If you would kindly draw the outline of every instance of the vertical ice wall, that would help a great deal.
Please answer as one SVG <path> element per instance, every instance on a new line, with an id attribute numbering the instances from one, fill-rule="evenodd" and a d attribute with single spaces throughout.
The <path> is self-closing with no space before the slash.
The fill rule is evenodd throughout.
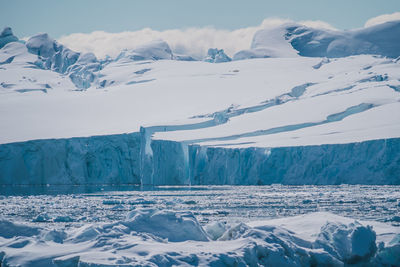
<path id="1" fill-rule="evenodd" d="M 233 149 L 217 147 L 207 147 L 163 140 L 151 140 L 151 134 L 143 128 L 140 133 L 80 138 L 40 140 L 0 145 L 0 184 L 60 185 L 65 184 L 131 184 L 154 185 L 197 185 L 218 184 L 255 185 L 279 183 L 290 184 L 400 184 L 400 138 L 368 141 L 358 143 L 274 148 L 249 148 Z"/>
<path id="2" fill-rule="evenodd" d="M 38 140 L 0 145 L 0 184 L 27 185 L 43 185 L 50 184 L 55 185 L 70 184 L 140 184 L 139 154 L 140 150 L 140 137 L 138 133 L 128 134 L 102 136 L 97 136 L 85 138 L 56 139 Z"/>
<path id="3" fill-rule="evenodd" d="M 400 139 L 388 139 L 368 141 L 357 143 L 310 146 L 267 148 L 228 149 L 224 148 L 190 146 L 190 165 L 192 184 L 271 184 L 275 183 L 292 184 L 400 184 Z"/>

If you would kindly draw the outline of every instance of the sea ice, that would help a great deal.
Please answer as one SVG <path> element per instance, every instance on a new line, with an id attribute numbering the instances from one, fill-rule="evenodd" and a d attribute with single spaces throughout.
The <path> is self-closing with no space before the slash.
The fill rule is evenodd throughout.
<path id="1" fill-rule="evenodd" d="M 70 227 L 65 231 L 55 230 L 44 226 L 38 227 L 19 224 L 2 220 L 2 228 L 8 231 L 0 231 L 0 262 L 6 266 L 87 266 L 105 266 L 116 265 L 133 266 L 137 265 L 156 266 L 192 265 L 199 266 L 223 266 L 227 265 L 250 266 L 280 265 L 287 266 L 319 266 L 323 265 L 342 266 L 349 264 L 361 264 L 378 265 L 391 264 L 396 266 L 400 263 L 397 253 L 399 247 L 398 236 L 389 244 L 380 243 L 378 251 L 375 241 L 376 234 L 372 227 L 355 222 L 347 218 L 335 217 L 343 223 L 331 223 L 327 214 L 328 219 L 317 215 L 320 221 L 325 221 L 321 229 L 313 228 L 313 233 L 320 233 L 315 241 L 301 238 L 301 230 L 294 232 L 276 224 L 265 221 L 254 226 L 250 226 L 243 223 L 227 226 L 222 236 L 215 241 L 210 238 L 191 212 L 162 211 L 153 209 L 139 209 L 129 213 L 125 220 L 104 224 L 90 224 L 78 227 Z M 316 214 L 304 215 L 302 219 L 307 221 L 312 225 Z M 284 218 L 286 222 L 297 221 L 297 217 Z"/>

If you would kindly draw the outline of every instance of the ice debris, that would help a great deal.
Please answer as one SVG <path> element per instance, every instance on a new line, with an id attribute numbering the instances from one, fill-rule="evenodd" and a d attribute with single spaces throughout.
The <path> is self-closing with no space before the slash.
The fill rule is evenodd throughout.
<path id="1" fill-rule="evenodd" d="M 344 224 L 328 222 L 321 228 L 316 241 L 302 239 L 295 233 L 277 225 L 269 225 L 267 221 L 254 227 L 241 223 L 231 226 L 218 223 L 211 224 L 204 230 L 191 212 L 179 212 L 151 209 L 139 209 L 129 212 L 125 220 L 102 224 L 92 224 L 71 227 L 67 231 L 21 225 L 7 221 L 1 221 L 0 242 L 0 264 L 7 266 L 112 266 L 116 265 L 133 266 L 141 265 L 150 266 L 170 266 L 183 265 L 206 266 L 343 266 L 351 265 L 358 266 L 398 266 L 400 262 L 400 234 L 387 244 L 380 243 L 376 245 L 376 234 L 372 227 L 362 225 L 356 222 Z M 209 239 L 206 232 L 207 228 L 214 231 L 215 235 Z M 29 254 L 25 249 L 29 244 Z"/>
<path id="2" fill-rule="evenodd" d="M 232 59 L 239 60 L 254 58 L 277 57 L 295 57 L 299 55 L 309 57 L 321 57 L 334 58 L 365 54 L 373 54 L 392 58 L 396 58 L 400 56 L 400 21 L 391 21 L 382 24 L 360 29 L 345 31 L 337 31 L 322 29 L 311 28 L 300 24 L 293 23 L 289 23 L 276 27 L 270 27 L 259 30 L 255 34 L 251 45 L 251 49 L 237 52 Z"/>

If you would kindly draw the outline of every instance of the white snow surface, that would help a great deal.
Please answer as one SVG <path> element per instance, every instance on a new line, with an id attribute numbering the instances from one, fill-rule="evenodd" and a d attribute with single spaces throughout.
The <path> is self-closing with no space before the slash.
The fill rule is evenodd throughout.
<path id="1" fill-rule="evenodd" d="M 96 73 L 96 77 L 87 90 L 78 90 L 67 76 L 51 71 L 37 68 L 33 63 L 37 57 L 29 53 L 23 44 L 13 42 L 0 49 L 0 87 L 0 144 L 40 139 L 79 137 L 138 132 L 141 126 L 147 127 L 155 125 L 181 125 L 180 130 L 165 131 L 158 129 L 152 133 L 154 139 L 162 139 L 217 146 L 244 147 L 254 146 L 273 147 L 355 142 L 396 137 L 400 136 L 400 72 L 399 63 L 395 60 L 372 56 L 355 56 L 337 59 L 311 58 L 300 57 L 292 58 L 273 58 L 236 61 L 219 64 L 211 64 L 204 62 L 186 62 L 170 60 L 129 60 L 128 55 L 108 64 Z M 14 56 L 9 64 L 5 61 Z M 155 47 L 162 47 L 161 42 Z"/>
<path id="2" fill-rule="evenodd" d="M 250 49 L 237 52 L 233 57 L 234 60 L 240 60 L 248 58 L 287 57 L 305 56 L 312 57 L 327 57 L 332 58 L 345 57 L 353 55 L 370 54 L 380 55 L 395 58 L 399 56 L 398 52 L 399 50 L 398 45 L 400 29 L 400 20 L 395 21 L 391 21 L 364 28 L 342 31 L 330 29 L 314 28 L 295 23 L 286 23 L 279 26 L 271 27 L 266 27 L 256 32 L 253 38 L 252 44 Z"/>
<path id="3" fill-rule="evenodd" d="M 177 212 L 153 209 L 139 209 L 128 213 L 126 219 L 106 224 L 89 224 L 79 227 L 71 227 L 64 230 L 56 230 L 45 226 L 33 225 L 11 222 L 4 219 L 0 221 L 0 261 L 8 266 L 181 266 L 297 266 L 323 265 L 340 266 L 347 264 L 398 265 L 400 242 L 398 229 L 380 223 L 380 227 L 370 226 L 368 222 L 360 222 L 328 213 L 317 213 L 269 221 L 228 225 L 216 235 L 207 234 L 217 228 L 216 224 L 203 229 L 191 212 Z M 390 242 L 380 243 L 380 235 L 393 237 Z M 211 236 L 217 239 L 212 241 Z"/>
<path id="4" fill-rule="evenodd" d="M 271 27 L 267 28 L 257 31 L 253 37 L 251 48 L 248 50 L 243 50 L 236 53 L 233 58 L 235 60 L 240 60 L 252 58 L 289 57 L 298 57 L 298 51 L 294 49 L 288 41 L 284 38 L 286 31 L 287 23 L 279 27 Z"/>

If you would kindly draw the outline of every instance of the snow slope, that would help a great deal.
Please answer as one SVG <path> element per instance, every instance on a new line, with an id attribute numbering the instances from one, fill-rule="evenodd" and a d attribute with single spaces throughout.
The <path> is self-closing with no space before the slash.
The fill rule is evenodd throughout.
<path id="1" fill-rule="evenodd" d="M 338 114 L 358 105 L 365 104 L 361 109 L 366 108 L 363 112 L 354 112 L 357 117 L 368 112 L 375 114 L 370 117 L 377 117 L 366 125 L 362 117 L 358 121 L 360 130 L 367 128 L 371 133 L 371 137 L 355 135 L 348 141 L 360 141 L 372 139 L 397 137 L 395 128 L 399 125 L 397 116 L 383 116 L 383 114 L 392 114 L 398 108 L 400 79 L 398 63 L 386 59 L 369 56 L 352 57 L 334 60 L 317 69 L 313 66 L 320 64 L 321 59 L 316 58 L 247 60 L 220 64 L 212 64 L 199 62 L 159 61 L 148 61 L 112 62 L 99 71 L 97 79 L 89 90 L 78 92 L 68 78 L 57 73 L 28 67 L 30 64 L 18 59 L 33 56 L 27 53 L 15 58 L 13 63 L 2 65 L 1 75 L 2 85 L 1 92 L 4 96 L 0 100 L 2 130 L 1 128 L 0 143 L 24 141 L 35 139 L 62 138 L 134 132 L 138 132 L 141 126 L 171 124 L 190 124 L 208 121 L 220 116 L 220 120 L 230 119 L 228 123 L 198 131 L 184 131 L 184 137 L 178 132 L 169 133 L 177 137 L 169 138 L 168 133 L 159 137 L 175 140 L 215 138 L 304 123 L 321 123 L 331 115 Z M 343 130 L 349 130 L 357 124 L 345 125 L 347 120 L 353 116 L 344 116 L 342 120 L 330 122 L 342 125 Z M 329 122 L 309 127 L 308 131 L 326 127 Z M 374 135 L 372 129 L 384 126 L 390 130 L 383 130 Z M 28 89 L 47 89 L 47 94 L 41 91 L 25 93 Z M 2 54 L 5 60 L 10 54 L 4 55 L 8 48 L 6 45 Z M 321 135 L 331 133 L 327 128 Z M 312 112 L 319 105 L 319 113 Z M 335 127 L 338 135 L 342 127 Z M 313 141 L 316 145 L 322 141 Z"/>
<path id="2" fill-rule="evenodd" d="M 25 44 L 10 41 L 0 51 L 0 125 L 0 154 L 0 181 L 4 184 L 14 183 L 33 184 L 72 184 L 106 182 L 153 184 L 223 184 L 318 183 L 359 183 L 400 184 L 398 148 L 400 131 L 400 73 L 398 60 L 377 56 L 363 55 L 340 58 L 286 57 L 234 61 L 217 64 L 171 60 L 175 58 L 166 42 L 157 41 L 130 51 L 125 51 L 115 60 L 98 61 L 93 54 L 79 54 L 68 49 L 42 33 L 33 37 Z M 397 30 L 396 22 L 368 28 L 368 32 L 376 34 L 380 28 Z M 258 32 L 254 39 L 253 48 L 265 47 L 264 32 Z M 124 158 L 105 164 L 107 150 Z M 223 51 L 210 49 L 214 62 L 219 56 L 223 59 Z M 273 42 L 272 47 L 289 50 L 294 48 Z M 293 29 L 292 41 L 299 37 L 299 28 Z M 282 35 L 284 27 L 275 30 L 274 36 Z M 130 170 L 124 162 L 135 162 Z M 283 169 L 277 171 L 277 161 Z M 94 165 L 98 171 L 91 172 Z"/>
<path id="3" fill-rule="evenodd" d="M 251 49 L 237 52 L 233 57 L 234 60 L 239 60 L 253 58 L 284 57 L 294 57 L 298 56 L 317 57 L 325 57 L 334 58 L 365 54 L 374 54 L 388 57 L 395 58 L 400 56 L 399 48 L 400 34 L 400 21 L 391 21 L 385 23 L 365 28 L 346 31 L 336 31 L 324 29 L 316 29 L 294 23 L 290 23 L 275 27 L 266 28 L 258 31 L 254 36 L 251 47 Z"/>

